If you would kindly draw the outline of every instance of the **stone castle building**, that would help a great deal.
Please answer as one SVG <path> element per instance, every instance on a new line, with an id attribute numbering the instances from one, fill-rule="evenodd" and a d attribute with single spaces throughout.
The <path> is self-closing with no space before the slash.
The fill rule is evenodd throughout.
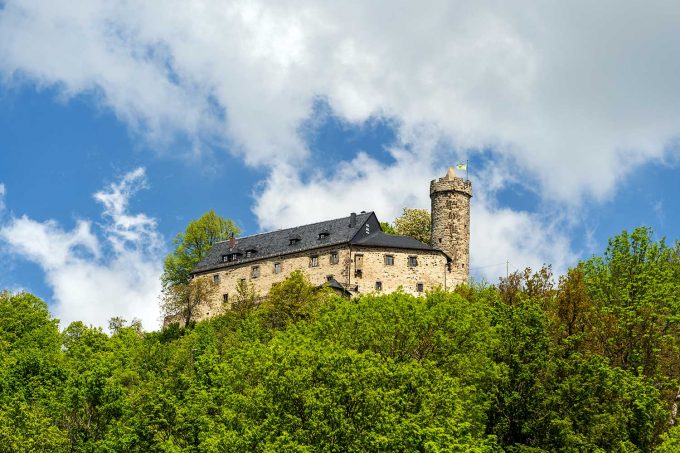
<path id="1" fill-rule="evenodd" d="M 192 278 L 211 278 L 218 286 L 218 297 L 212 309 L 234 301 L 240 281 L 251 283 L 257 293 L 265 295 L 272 285 L 283 280 L 295 270 L 302 270 L 314 285 L 327 285 L 340 293 L 351 296 L 372 292 L 392 292 L 401 287 L 405 292 L 417 295 L 438 286 L 447 289 L 468 281 L 469 271 L 470 207 L 472 193 L 471 182 L 455 176 L 454 170 L 450 169 L 444 177 L 431 181 L 430 187 L 431 207 L 431 246 L 410 237 L 387 234 L 383 232 L 378 219 L 373 212 L 352 213 L 350 216 L 216 243 L 208 254 L 193 270 Z M 210 316 L 211 307 L 203 307 L 195 320 Z"/>

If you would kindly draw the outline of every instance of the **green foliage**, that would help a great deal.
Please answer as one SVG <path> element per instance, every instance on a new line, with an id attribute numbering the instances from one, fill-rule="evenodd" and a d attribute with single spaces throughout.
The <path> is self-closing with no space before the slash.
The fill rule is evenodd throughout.
<path id="1" fill-rule="evenodd" d="M 394 220 L 394 224 L 390 233 L 400 235 L 409 236 L 429 245 L 431 241 L 431 217 L 429 211 L 421 209 L 404 208 L 402 215 Z"/>
<path id="2" fill-rule="evenodd" d="M 494 286 L 459 286 L 454 292 L 434 291 L 418 298 L 402 293 L 366 295 L 350 302 L 312 284 L 298 271 L 261 298 L 245 284 L 238 299 L 221 315 L 186 328 L 174 323 L 161 332 L 142 333 L 137 323 L 113 317 L 109 334 L 75 321 L 60 333 L 44 302 L 29 294 L 0 294 L 0 451 L 207 451 L 393 451 L 528 452 L 551 451 L 677 451 L 680 444 L 677 415 L 678 373 L 679 247 L 653 241 L 649 229 L 613 237 L 604 256 L 581 263 L 556 282 L 549 267 L 515 273 Z"/>
<path id="3" fill-rule="evenodd" d="M 287 278 L 283 281 L 273 285 L 267 299 L 263 304 L 262 316 L 267 327 L 275 329 L 281 329 L 298 321 L 308 319 L 312 316 L 324 300 L 331 297 L 330 290 L 319 289 L 310 283 L 302 271 L 296 270 Z"/>
<path id="4" fill-rule="evenodd" d="M 680 285 L 680 245 L 676 244 L 675 248 L 668 247 L 663 239 L 658 242 L 652 242 L 650 229 L 639 228 L 629 234 L 625 232 L 611 239 L 603 257 L 596 257 L 584 263 L 583 268 L 589 295 L 598 305 L 598 328 L 594 333 L 600 335 L 596 340 L 601 353 L 609 358 L 614 365 L 651 377 L 656 377 L 663 373 L 676 379 L 680 378 Z"/>
<path id="5" fill-rule="evenodd" d="M 675 453 L 680 451 L 680 427 L 674 425 L 668 432 L 664 433 L 661 437 L 662 442 L 654 451 L 658 453 Z"/>
<path id="6" fill-rule="evenodd" d="M 216 242 L 228 239 L 232 234 L 237 235 L 240 230 L 231 220 L 221 217 L 211 210 L 199 218 L 189 223 L 184 232 L 177 235 L 173 241 L 175 250 L 166 257 L 164 263 L 164 272 L 161 278 L 164 289 L 179 284 L 187 284 L 190 278 L 190 274 L 197 263 L 201 261 L 206 254 Z"/>
<path id="7" fill-rule="evenodd" d="M 397 234 L 396 231 L 392 225 L 388 222 L 380 222 L 380 225 L 384 233 L 396 235 Z"/>
<path id="8" fill-rule="evenodd" d="M 184 326 L 189 326 L 194 319 L 197 310 L 202 306 L 211 306 L 215 301 L 218 285 L 213 280 L 207 277 L 198 277 L 193 279 L 186 283 L 176 284 L 172 286 L 164 288 L 161 296 L 160 305 L 161 311 L 166 318 L 176 322 L 180 323 Z"/>
<path id="9" fill-rule="evenodd" d="M 247 282 L 244 278 L 237 283 L 236 296 L 230 307 L 232 310 L 242 316 L 245 315 L 254 309 L 259 299 L 260 299 L 256 291 L 252 282 Z"/>

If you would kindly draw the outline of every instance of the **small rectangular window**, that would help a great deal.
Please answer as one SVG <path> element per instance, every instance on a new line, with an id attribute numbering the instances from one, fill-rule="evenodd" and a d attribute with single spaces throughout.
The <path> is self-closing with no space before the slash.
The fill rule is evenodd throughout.
<path id="1" fill-rule="evenodd" d="M 424 287 L 423 283 L 417 283 L 416 288 L 417 292 L 422 292 L 424 291 Z"/>
<path id="2" fill-rule="evenodd" d="M 249 250 L 245 252 L 245 256 L 246 258 L 250 258 L 252 256 L 252 252 Z"/>
<path id="3" fill-rule="evenodd" d="M 276 274 L 281 273 L 281 263 L 277 262 L 278 263 L 274 263 L 274 273 Z"/>
<path id="4" fill-rule="evenodd" d="M 223 301 L 223 303 L 228 303 L 228 293 L 227 295 L 226 293 L 222 295 Z"/>
<path id="5" fill-rule="evenodd" d="M 418 263 L 417 256 L 409 256 L 408 259 L 408 266 L 410 267 L 414 267 L 418 266 Z"/>
<path id="6" fill-rule="evenodd" d="M 246 278 L 241 278 L 240 281 L 241 284 L 245 284 L 246 282 Z"/>
<path id="7" fill-rule="evenodd" d="M 375 290 L 378 291 L 382 291 L 382 282 L 380 281 L 376 281 L 375 284 Z"/>
<path id="8" fill-rule="evenodd" d="M 326 281 L 329 282 L 333 280 L 334 276 L 332 275 L 327 275 L 326 277 Z"/>
<path id="9" fill-rule="evenodd" d="M 213 277 L 213 282 L 217 284 L 218 283 L 220 282 L 220 275 L 218 274 L 214 274 Z"/>
<path id="10" fill-rule="evenodd" d="M 260 267 L 258 266 L 252 266 L 251 271 L 251 276 L 252 278 L 256 278 L 260 276 Z"/>
<path id="11" fill-rule="evenodd" d="M 390 266 L 394 265 L 394 256 L 392 255 L 385 255 L 384 258 L 384 264 Z"/>
<path id="12" fill-rule="evenodd" d="M 311 256 L 310 258 L 310 262 L 309 266 L 312 267 L 318 267 L 319 263 L 318 256 Z"/>
<path id="13" fill-rule="evenodd" d="M 337 251 L 332 251 L 334 252 L 330 252 L 330 264 L 334 265 L 339 263 L 339 256 Z"/>
<path id="14" fill-rule="evenodd" d="M 231 261 L 229 259 L 229 255 L 222 255 L 222 262 L 227 262 Z"/>

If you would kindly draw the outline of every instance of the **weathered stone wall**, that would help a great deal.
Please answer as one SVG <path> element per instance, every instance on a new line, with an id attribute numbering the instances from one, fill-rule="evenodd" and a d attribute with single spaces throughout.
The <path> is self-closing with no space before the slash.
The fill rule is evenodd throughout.
<path id="1" fill-rule="evenodd" d="M 431 238 L 432 246 L 445 252 L 452 258 L 451 269 L 451 275 L 454 285 L 467 282 L 469 277 L 470 216 L 470 199 L 472 195 L 472 189 L 471 182 L 455 176 L 453 170 L 449 170 L 447 176 L 432 181 L 430 188 L 432 224 Z"/>
<path id="2" fill-rule="evenodd" d="M 331 275 L 339 282 L 344 283 L 347 277 L 347 266 L 349 262 L 349 248 L 324 248 L 278 258 L 270 258 L 251 262 L 241 265 L 235 265 L 197 276 L 197 278 L 208 278 L 213 279 L 216 274 L 220 277 L 217 292 L 221 303 L 224 294 L 228 295 L 229 303 L 233 302 L 237 294 L 237 285 L 241 279 L 245 279 L 248 284 L 252 283 L 255 290 L 260 296 L 266 295 L 274 284 L 282 281 L 294 271 L 299 269 L 303 271 L 314 285 L 319 285 L 327 281 L 327 276 Z M 338 264 L 330 264 L 330 254 L 333 250 L 338 252 Z M 318 266 L 310 267 L 310 256 L 318 256 Z M 252 271 L 254 266 L 259 266 L 259 277 L 253 277 Z M 275 263 L 281 263 L 281 273 L 275 273 L 274 269 Z M 210 317 L 211 313 L 207 313 L 202 317 Z"/>
<path id="3" fill-rule="evenodd" d="M 433 251 L 432 252 L 402 249 L 352 248 L 352 275 L 351 286 L 357 286 L 360 293 L 372 292 L 376 290 L 376 282 L 382 282 L 382 292 L 393 292 L 401 287 L 404 292 L 416 295 L 420 294 L 417 290 L 417 284 L 422 283 L 424 292 L 439 286 L 444 289 L 451 284 L 448 280 L 450 275 L 447 271 L 446 264 L 446 257 L 439 252 Z M 356 277 L 356 255 L 363 255 L 362 277 Z M 409 266 L 408 260 L 409 256 L 415 256 L 417 260 L 417 266 Z M 394 265 L 385 265 L 385 255 L 393 256 Z"/>
<path id="4" fill-rule="evenodd" d="M 245 279 L 248 283 L 252 283 L 255 290 L 260 296 L 266 295 L 274 284 L 283 280 L 297 269 L 302 270 L 314 285 L 322 285 L 330 275 L 353 292 L 357 287 L 359 293 L 376 292 L 376 282 L 382 282 L 382 292 L 394 292 L 400 287 L 407 293 L 418 295 L 417 284 L 422 283 L 424 292 L 439 286 L 443 288 L 451 287 L 450 275 L 447 271 L 445 256 L 435 250 L 431 252 L 400 249 L 387 249 L 360 247 L 353 246 L 351 250 L 346 246 L 342 248 L 326 248 L 274 259 L 266 259 L 241 265 L 236 265 L 199 275 L 195 278 L 214 279 L 215 274 L 220 276 L 215 300 L 196 310 L 194 320 L 201 320 L 217 314 L 224 308 L 223 295 L 228 294 L 229 305 L 233 302 L 237 295 L 237 286 L 240 279 Z M 331 251 L 338 251 L 338 264 L 331 264 L 330 256 Z M 361 276 L 357 275 L 357 255 L 362 256 Z M 310 256 L 318 256 L 318 266 L 310 267 Z M 409 266 L 409 256 L 417 256 L 417 266 Z M 394 261 L 393 265 L 385 265 L 385 255 L 391 255 Z M 259 277 L 253 277 L 252 271 L 253 266 L 259 266 Z M 276 274 L 273 269 L 275 263 L 281 263 L 281 272 Z"/>

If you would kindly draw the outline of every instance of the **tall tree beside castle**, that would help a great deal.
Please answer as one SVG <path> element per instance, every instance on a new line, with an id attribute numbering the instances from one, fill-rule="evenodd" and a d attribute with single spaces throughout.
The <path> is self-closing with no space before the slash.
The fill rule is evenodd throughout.
<path id="1" fill-rule="evenodd" d="M 201 261 L 216 242 L 227 240 L 232 235 L 238 235 L 240 231 L 233 221 L 217 215 L 214 211 L 210 210 L 198 219 L 190 222 L 185 231 L 177 235 L 173 241 L 175 248 L 164 260 L 164 272 L 161 278 L 164 289 L 176 285 L 189 283 L 191 271 L 197 263 Z"/>
<path id="2" fill-rule="evenodd" d="M 200 306 L 212 306 L 217 289 L 215 282 L 208 280 L 191 280 L 191 272 L 194 267 L 216 243 L 239 233 L 238 227 L 230 220 L 217 215 L 214 211 L 210 210 L 198 219 L 190 222 L 185 231 L 177 235 L 173 241 L 176 249 L 166 257 L 164 264 L 164 272 L 161 278 L 163 289 L 160 302 L 161 309 L 165 316 L 175 319 L 181 319 L 184 325 L 189 325 L 195 318 L 196 308 Z"/>

